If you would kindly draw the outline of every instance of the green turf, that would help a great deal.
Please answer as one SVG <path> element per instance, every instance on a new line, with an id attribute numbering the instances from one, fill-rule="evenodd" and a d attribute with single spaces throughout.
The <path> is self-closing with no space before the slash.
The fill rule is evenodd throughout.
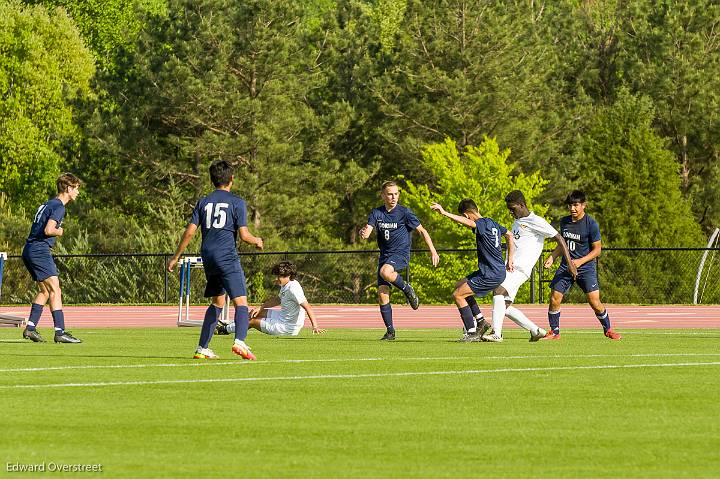
<path id="1" fill-rule="evenodd" d="M 215 337 L 212 346 L 223 358 L 220 362 L 190 360 L 199 329 L 119 329 L 73 330 L 85 343 L 78 345 L 18 343 L 19 329 L 1 328 L 0 398 L 2 402 L 0 449 L 2 474 L 13 464 L 102 464 L 104 477 L 194 478 L 227 477 L 289 478 L 462 477 L 642 477 L 718 477 L 720 458 L 720 330 L 624 331 L 625 339 L 613 343 L 594 331 L 565 331 L 561 342 L 528 343 L 526 335 L 514 330 L 507 331 L 505 343 L 458 344 L 456 330 L 400 330 L 396 342 L 378 342 L 381 330 L 333 330 L 324 336 L 276 340 L 251 331 L 248 341 L 260 360 L 248 363 L 230 355 L 230 337 Z M 67 477 L 73 474 L 44 472 L 41 477 Z"/>

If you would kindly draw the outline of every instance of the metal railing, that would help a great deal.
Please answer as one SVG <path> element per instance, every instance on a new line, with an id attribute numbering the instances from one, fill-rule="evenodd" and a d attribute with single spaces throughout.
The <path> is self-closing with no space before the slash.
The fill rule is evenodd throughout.
<path id="1" fill-rule="evenodd" d="M 700 283 L 700 303 L 720 303 L 720 256 L 720 248 L 604 248 L 597 265 L 603 301 L 610 303 L 665 304 L 692 303 L 695 284 Z M 114 254 L 68 254 L 55 256 L 66 304 L 120 303 L 135 304 L 176 303 L 179 293 L 179 275 L 166 272 L 165 265 L 172 255 L 168 253 L 118 253 Z M 249 302 L 254 303 L 264 300 L 274 289 L 270 268 L 280 260 L 291 260 L 298 266 L 299 278 L 311 303 L 343 303 L 370 304 L 376 302 L 377 250 L 351 250 L 347 251 L 295 251 L 239 253 L 247 277 Z M 405 273 L 406 279 L 412 282 L 423 302 L 444 304 L 450 302 L 450 295 L 456 281 L 474 270 L 476 266 L 476 250 L 440 249 L 441 263 L 438 268 L 432 268 L 427 250 L 414 250 L 410 266 Z M 8 255 L 2 287 L 1 304 L 28 304 L 35 293 L 35 287 L 19 255 Z M 520 289 L 516 303 L 543 303 L 548 299 L 553 271 L 543 271 L 541 260 L 534 270 L 530 280 Z M 195 270 L 191 301 L 204 304 L 203 291 L 204 280 L 202 270 Z M 567 295 L 567 302 L 585 302 L 584 294 L 576 286 Z M 702 276 L 698 280 L 698 268 L 704 252 L 709 252 Z"/>

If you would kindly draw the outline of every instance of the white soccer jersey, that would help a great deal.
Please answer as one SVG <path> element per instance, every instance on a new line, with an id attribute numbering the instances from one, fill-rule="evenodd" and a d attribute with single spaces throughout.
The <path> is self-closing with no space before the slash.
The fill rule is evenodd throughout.
<path id="1" fill-rule="evenodd" d="M 554 228 L 543 218 L 531 212 L 528 216 L 521 218 L 515 220 L 512 226 L 512 231 L 516 247 L 514 259 L 514 267 L 529 277 L 543 250 L 545 238 L 551 238 L 557 235 L 558 231 Z"/>
<path id="2" fill-rule="evenodd" d="M 303 327 L 305 318 L 305 310 L 299 305 L 308 301 L 300 284 L 297 280 L 291 280 L 280 288 L 279 298 L 280 297 L 282 321 L 291 329 L 299 330 Z"/>

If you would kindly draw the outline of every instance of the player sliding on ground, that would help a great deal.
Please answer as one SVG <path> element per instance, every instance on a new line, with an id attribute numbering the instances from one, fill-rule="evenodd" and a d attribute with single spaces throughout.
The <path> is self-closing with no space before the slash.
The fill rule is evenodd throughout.
<path id="1" fill-rule="evenodd" d="M 250 309 L 250 320 L 249 327 L 273 336 L 297 336 L 303 327 L 306 315 L 310 322 L 313 334 L 321 334 L 326 331 L 320 328 L 312 308 L 305 296 L 301 284 L 296 280 L 297 269 L 293 262 L 283 261 L 273 266 L 271 271 L 275 278 L 274 283 L 280 287 L 279 295 L 266 300 L 259 308 Z M 216 330 L 217 334 L 229 334 L 235 331 L 235 324 L 219 322 Z M 279 305 L 281 306 L 280 310 L 268 309 Z"/>
<path id="2" fill-rule="evenodd" d="M 493 329 L 492 334 L 483 335 L 483 341 L 502 342 L 502 323 L 504 316 L 508 316 L 511 320 L 531 333 L 530 341 L 534 342 L 544 337 L 548 332 L 534 324 L 523 312 L 511 305 L 519 289 L 529 278 L 543 250 L 545 238 L 552 238 L 558 243 L 558 247 L 569 265 L 569 273 L 573 278 L 577 276 L 577 270 L 570 260 L 570 254 L 567 246 L 561 235 L 543 218 L 529 211 L 523 193 L 518 190 L 514 190 L 505 197 L 506 206 L 515 220 L 512 226 L 512 233 L 516 247 L 513 266 L 513 270 L 508 272 L 504 281 L 494 292 L 493 301 Z"/>
<path id="3" fill-rule="evenodd" d="M 470 199 L 462 199 L 458 206 L 459 215 L 450 213 L 437 203 L 431 204 L 431 209 L 443 215 L 460 224 L 472 229 L 475 234 L 478 260 L 478 270 L 472 273 L 458 282 L 453 293 L 453 297 L 458 308 L 466 333 L 459 341 L 466 342 L 481 341 L 484 334 L 490 327 L 483 319 L 476 323 L 476 318 L 483 318 L 474 296 L 484 296 L 496 290 L 504 280 L 506 276 L 506 269 L 513 272 L 514 250 L 514 244 L 512 236 L 506 229 L 490 218 L 486 218 L 480 215 L 478 208 L 474 201 Z M 506 265 L 503 259 L 501 244 L 501 236 L 505 236 L 508 252 Z M 493 313 L 493 322 L 502 322 L 502 318 L 496 319 L 496 312 L 494 308 Z"/>
<path id="4" fill-rule="evenodd" d="M 408 302 L 413 309 L 418 309 L 420 305 L 418 297 L 411 285 L 405 282 L 399 272 L 407 268 L 410 260 L 411 234 L 413 230 L 421 234 L 431 253 L 431 260 L 434 267 L 438 266 L 439 258 L 429 234 L 423 227 L 418 219 L 410 209 L 398 204 L 400 194 L 396 181 L 385 181 L 381 188 L 381 195 L 384 205 L 373 209 L 369 215 L 367 223 L 360 231 L 360 236 L 364 239 L 368 239 L 373 230 L 377 228 L 377 241 L 380 252 L 377 275 L 378 295 L 381 316 L 386 327 L 386 332 L 380 340 L 394 340 L 395 336 L 390 299 L 390 286 L 394 285 L 404 293 Z"/>
<path id="5" fill-rule="evenodd" d="M 232 352 L 248 360 L 257 359 L 245 342 L 248 331 L 249 323 L 245 275 L 237 252 L 236 239 L 238 234 L 243 241 L 263 250 L 263 242 L 261 238 L 253 236 L 247 228 L 245 201 L 230 192 L 233 184 L 234 178 L 231 166 L 226 161 L 217 161 L 210 166 L 210 178 L 216 190 L 198 201 L 175 253 L 168 263 L 167 268 L 171 273 L 200 225 L 202 235 L 201 254 L 207 283 L 204 296 L 212 298 L 212 303 L 206 311 L 201 331 L 199 342 L 194 358 L 199 359 L 215 359 L 219 357 L 208 347 L 219 316 L 224 306 L 226 292 L 235 306 L 234 322 L 236 330 Z"/>
<path id="6" fill-rule="evenodd" d="M 27 325 L 23 332 L 23 338 L 36 342 L 44 342 L 43 338 L 36 329 L 42 313 L 45 303 L 49 301 L 54 324 L 54 343 L 78 343 L 82 341 L 74 337 L 68 332 L 64 330 L 64 317 L 61 290 L 56 266 L 52 257 L 51 250 L 56 242 L 56 238 L 63 235 L 62 221 L 65 215 L 65 205 L 74 200 L 78 197 L 81 180 L 71 173 L 65 173 L 56 180 L 58 196 L 50 200 L 39 207 L 35 215 L 28 238 L 22 252 L 22 259 L 33 280 L 37 283 L 39 291 L 32 303 Z"/>
<path id="7" fill-rule="evenodd" d="M 585 213 L 586 203 L 586 196 L 582 191 L 576 190 L 568 194 L 565 201 L 571 215 L 562 218 L 560 222 L 560 233 L 567 243 L 570 253 L 572 263 L 577 269 L 577 277 L 574 277 L 568 269 L 568 261 L 564 257 L 550 284 L 552 290 L 548 313 L 548 317 L 551 330 L 544 339 L 560 340 L 560 306 L 564 296 L 572 286 L 576 282 L 585 293 L 588 301 L 603 328 L 605 336 L 613 340 L 621 340 L 621 335 L 612 330 L 609 316 L 605 307 L 600 300 L 600 295 L 596 264 L 596 258 L 600 255 L 602 247 L 599 225 L 593 218 Z M 546 269 L 551 267 L 554 261 L 561 253 L 559 244 L 543 264 Z"/>

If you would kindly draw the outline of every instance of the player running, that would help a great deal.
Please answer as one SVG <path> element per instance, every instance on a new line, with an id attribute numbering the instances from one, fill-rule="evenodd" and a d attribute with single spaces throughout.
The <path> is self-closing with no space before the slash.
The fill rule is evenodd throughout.
<path id="1" fill-rule="evenodd" d="M 460 341 L 465 342 L 481 341 L 482 337 L 489 327 L 483 320 L 477 325 L 476 320 L 479 309 L 475 300 L 474 295 L 482 297 L 495 290 L 505 279 L 506 271 L 513 271 L 514 257 L 514 244 L 511 233 L 492 219 L 481 216 L 477 206 L 472 199 L 462 199 L 458 206 L 459 215 L 448 213 L 439 203 L 433 203 L 430 208 L 460 224 L 472 229 L 475 234 L 478 260 L 478 270 L 472 273 L 458 282 L 453 293 L 453 297 L 458 308 L 466 333 Z M 503 258 L 501 244 L 501 236 L 505 237 L 508 251 L 507 266 Z M 493 323 L 498 321 L 493 310 Z"/>
<path id="2" fill-rule="evenodd" d="M 593 218 L 585 213 L 586 203 L 586 196 L 582 191 L 574 190 L 566 198 L 565 202 L 570 212 L 569 216 L 563 217 L 560 222 L 560 233 L 567 243 L 572 263 L 577 269 L 577 277 L 573 276 L 568 268 L 570 262 L 564 257 L 550 284 L 552 290 L 548 313 L 548 318 L 551 329 L 544 339 L 560 340 L 560 306 L 564 296 L 572 286 L 576 282 L 585 293 L 588 301 L 603 328 L 605 337 L 614 340 L 621 340 L 621 335 L 612 330 L 609 316 L 605 307 L 600 300 L 599 284 L 595 259 L 600 255 L 602 247 L 599 225 Z M 543 264 L 546 269 L 551 267 L 554 261 L 561 253 L 559 244 Z"/>
<path id="3" fill-rule="evenodd" d="M 368 239 L 373 230 L 377 228 L 377 241 L 380 252 L 377 275 L 378 295 L 381 316 L 386 327 L 386 332 L 380 340 L 395 340 L 395 331 L 392 318 L 392 308 L 390 302 L 390 286 L 394 285 L 404 293 L 408 302 L 413 309 L 418 309 L 420 305 L 418 297 L 411 285 L 405 282 L 399 272 L 407 268 L 410 260 L 411 234 L 413 230 L 421 234 L 431 253 L 431 259 L 433 266 L 438 266 L 439 258 L 429 234 L 420 223 L 418 219 L 410 209 L 398 204 L 400 194 L 396 181 L 387 181 L 382 184 L 381 193 L 384 205 L 373 209 L 369 215 L 367 223 L 360 231 L 360 236 L 364 239 Z"/>
<path id="4" fill-rule="evenodd" d="M 256 360 L 255 356 L 245 342 L 248 331 L 249 323 L 245 275 L 239 259 L 236 244 L 237 234 L 245 242 L 263 250 L 263 242 L 261 238 L 253 236 L 248 229 L 246 219 L 246 205 L 244 200 L 230 192 L 233 184 L 234 178 L 231 166 L 225 161 L 214 162 L 210 167 L 210 178 L 216 190 L 198 201 L 174 255 L 168 262 L 167 271 L 172 271 L 199 227 L 202 235 L 201 254 L 207 283 L 204 297 L 212 297 L 212 303 L 207 309 L 201 330 L 199 342 L 194 359 L 218 359 L 217 355 L 208 347 L 218 319 L 224 306 L 226 292 L 235 306 L 234 320 L 235 326 L 235 340 L 231 351 L 245 359 Z"/>

